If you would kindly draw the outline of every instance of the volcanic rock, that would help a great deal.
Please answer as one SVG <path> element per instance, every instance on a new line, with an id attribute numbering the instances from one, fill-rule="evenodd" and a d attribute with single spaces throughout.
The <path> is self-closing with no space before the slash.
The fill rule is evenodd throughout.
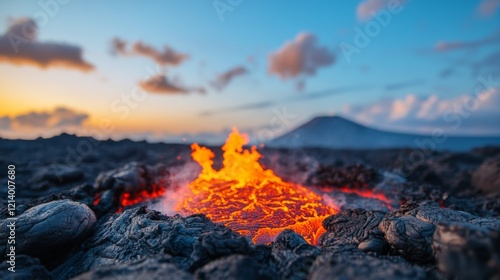
<path id="1" fill-rule="evenodd" d="M 320 249 L 307 243 L 305 239 L 290 229 L 287 229 L 279 234 L 272 246 L 272 255 L 277 268 L 278 274 L 282 274 L 284 279 L 306 279 L 308 274 L 309 269 L 317 256 L 321 253 Z"/>
<path id="2" fill-rule="evenodd" d="M 477 188 L 487 193 L 490 192 L 496 192 L 500 191 L 500 157 L 490 159 L 486 160 L 473 174 L 472 177 L 473 185 Z"/>
<path id="3" fill-rule="evenodd" d="M 433 260 L 432 249 L 432 238 L 434 231 L 434 226 L 419 219 L 411 216 L 404 216 L 402 217 L 387 217 L 383 219 L 379 226 L 380 230 L 384 233 L 385 239 L 388 243 L 393 251 L 409 260 L 420 262 L 428 262 Z"/>
<path id="4" fill-rule="evenodd" d="M 294 230 L 286 229 L 280 233 L 276 238 L 276 239 L 272 244 L 272 249 L 275 250 L 292 250 L 303 244 L 308 244 L 306 240 L 301 236 L 293 231 Z"/>
<path id="5" fill-rule="evenodd" d="M 219 228 L 220 229 L 211 232 L 203 233 L 199 236 L 198 240 L 194 245 L 194 249 L 190 259 L 194 260 L 191 267 L 195 269 L 214 259 L 234 254 L 245 254 L 249 253 L 250 249 L 249 241 L 244 237 L 226 228 Z"/>
<path id="6" fill-rule="evenodd" d="M 187 270 L 191 262 L 190 257 L 194 250 L 194 246 L 200 236 L 204 233 L 227 230 L 224 226 L 216 225 L 202 215 L 195 215 L 184 218 L 178 215 L 172 217 L 166 216 L 156 211 L 149 210 L 145 206 L 127 210 L 119 214 L 113 215 L 96 227 L 95 234 L 83 244 L 82 249 L 73 255 L 52 272 L 58 278 L 70 278 L 79 274 L 105 266 L 122 264 L 163 253 L 174 256 L 172 261 L 180 268 Z M 209 241 L 201 244 L 210 244 Z"/>
<path id="7" fill-rule="evenodd" d="M 335 279 L 358 279 L 362 280 L 367 279 L 383 280 L 392 279 L 430 279 L 429 274 L 424 269 L 410 264 L 400 257 L 373 257 L 360 251 L 356 253 L 354 252 L 332 253 L 330 252 L 324 253 L 317 258 L 310 269 L 310 273 L 308 279 L 312 280 Z"/>
<path id="8" fill-rule="evenodd" d="M 151 280 L 170 279 L 189 280 L 194 279 L 192 275 L 180 269 L 174 264 L 170 255 L 160 255 L 158 256 L 144 258 L 130 263 L 113 265 L 104 267 L 100 267 L 96 269 L 73 278 L 75 280 L 109 279 L 110 280 L 119 278 L 120 279 L 130 280 L 151 279 Z"/>
<path id="9" fill-rule="evenodd" d="M 34 177 L 34 182 L 45 181 L 49 181 L 56 184 L 61 184 L 70 182 L 79 181 L 84 178 L 84 174 L 81 169 L 73 166 L 58 164 L 53 164 L 49 166 L 44 167 L 37 172 Z"/>
<path id="10" fill-rule="evenodd" d="M 52 258 L 56 255 L 66 252 L 81 242 L 92 230 L 96 222 L 96 217 L 92 210 L 85 205 L 80 203 L 67 200 L 61 200 L 38 205 L 27 210 L 17 218 L 16 225 L 16 253 L 21 254 L 26 254 L 43 259 L 48 258 Z M 0 240 L 7 240 L 9 230 L 2 230 L 0 234 Z M 0 245 L 0 251 L 3 258 L 6 254 L 7 242 Z M 7 229 L 10 220 L 1 220 L 0 225 L 1 229 Z"/>
<path id="11" fill-rule="evenodd" d="M 403 205 L 396 215 L 413 216 L 425 222 L 430 223 L 436 226 L 443 223 L 462 222 L 493 229 L 500 230 L 500 220 L 492 218 L 482 218 L 463 211 L 458 211 L 447 208 L 442 208 L 435 204 L 428 204 L 420 205 L 412 203 L 408 203 L 407 205 Z"/>
<path id="12" fill-rule="evenodd" d="M 451 279 L 500 279 L 500 232 L 479 226 L 462 223 L 447 224 L 439 225 L 434 233 L 433 244 L 439 270 L 445 274 L 445 276 Z"/>
<path id="13" fill-rule="evenodd" d="M 32 280 L 47 279 L 45 280 L 53 279 L 50 274 L 48 270 L 43 266 L 37 258 L 33 258 L 29 256 L 25 255 L 17 255 L 15 261 L 15 273 L 8 270 L 11 265 L 6 261 L 0 263 L 0 279 L 15 279 Z"/>
<path id="14" fill-rule="evenodd" d="M 377 227 L 385 215 L 383 212 L 375 211 L 367 211 L 363 209 L 347 209 L 337 214 L 330 216 L 323 221 L 323 227 L 328 231 L 320 237 L 320 245 L 325 248 L 342 245 L 354 245 L 363 251 L 368 252 L 377 252 L 382 253 L 387 250 L 388 246 L 384 239 L 384 233 Z"/>
<path id="15" fill-rule="evenodd" d="M 159 184 L 162 189 L 169 185 L 169 172 L 164 164 L 160 164 L 153 166 L 149 166 L 135 162 L 131 162 L 123 167 L 100 173 L 95 180 L 94 187 L 98 193 L 99 202 L 98 209 L 98 214 L 103 213 L 115 212 L 120 206 L 120 200 L 123 194 L 127 194 L 133 197 L 138 197 L 143 192 L 151 193 Z"/>
<path id="16" fill-rule="evenodd" d="M 241 255 L 231 255 L 213 261 L 204 266 L 196 271 L 195 275 L 197 280 L 224 279 L 248 280 L 259 279 L 271 279 L 264 276 L 259 275 L 259 267 L 257 263 L 252 259 L 248 257 Z"/>
<path id="17" fill-rule="evenodd" d="M 309 185 L 325 187 L 346 187 L 357 189 L 362 189 L 381 181 L 382 177 L 377 171 L 372 168 L 359 164 L 358 164 L 345 167 L 329 166 L 320 165 L 315 172 L 311 174 L 306 181 L 306 185 Z"/>

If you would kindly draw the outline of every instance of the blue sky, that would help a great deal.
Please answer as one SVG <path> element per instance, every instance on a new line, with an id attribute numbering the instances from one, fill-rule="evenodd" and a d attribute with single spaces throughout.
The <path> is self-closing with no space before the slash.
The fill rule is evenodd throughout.
<path id="1" fill-rule="evenodd" d="M 42 12 L 48 17 L 46 22 L 39 21 L 37 42 L 55 42 L 80 47 L 84 60 L 93 65 L 93 69 L 85 72 L 70 68 L 40 67 L 0 59 L 0 92 L 3 105 L 0 114 L 8 124 L 0 132 L 3 137 L 31 138 L 66 131 L 82 134 L 96 127 L 102 119 L 110 119 L 115 128 L 107 134 L 113 138 L 128 137 L 156 140 L 177 140 L 204 132 L 218 134 L 233 126 L 252 131 L 269 126 L 276 109 L 285 109 L 296 117 L 282 129 L 289 129 L 317 115 L 338 114 L 373 126 L 400 131 L 428 131 L 442 122 L 439 116 L 433 119 L 417 116 L 430 96 L 436 96 L 442 107 L 473 93 L 480 75 L 498 74 L 498 60 L 483 68 L 480 60 L 499 51 L 498 39 L 484 43 L 485 38 L 498 38 L 500 19 L 497 0 L 459 1 L 404 1 L 399 14 L 391 14 L 391 21 L 370 38 L 370 43 L 347 61 L 342 50 L 342 44 L 355 45 L 356 29 L 366 30 L 367 26 L 378 24 L 375 18 L 363 18 L 359 11 L 362 5 L 373 6 L 374 14 L 388 12 L 388 0 L 338 1 L 213 1 L 152 1 L 147 3 L 136 1 L 70 1 L 66 4 L 41 0 L 57 11 L 50 15 L 38 1 L 0 1 L 0 32 L 6 32 L 15 20 L 23 17 L 34 18 Z M 168 79 L 189 88 L 204 87 L 206 94 L 189 93 L 177 94 L 147 93 L 147 98 L 138 103 L 124 119 L 111 109 L 114 100 L 131 92 L 148 74 L 148 70 L 159 67 L 155 61 L 145 56 L 112 54 L 112 38 L 119 38 L 129 45 L 139 41 L 161 51 L 164 45 L 189 56 L 181 64 L 161 67 Z M 316 47 L 325 49 L 334 56 L 334 61 L 315 67 L 314 73 L 304 73 L 284 80 L 268 69 L 273 55 L 298 38 L 299 34 L 308 34 L 315 38 Z M 58 120 L 53 110 L 59 106 L 86 116 L 68 126 L 48 124 L 34 125 L 17 122 L 17 117 L 33 113 L 46 113 Z M 245 68 L 245 73 L 234 78 L 220 91 L 210 84 L 219 75 L 238 66 Z M 474 127 L 465 125 L 452 134 L 500 134 L 500 129 L 495 124 L 477 128 L 478 119 Z M 409 100 L 403 117 L 394 118 L 394 113 L 368 113 L 376 106 L 391 110 L 398 101 Z M 225 109 L 269 100 L 278 100 L 271 106 L 248 110 L 219 111 Z M 330 89 L 349 89 L 323 98 L 308 99 L 307 95 Z M 478 110 L 489 119 L 497 117 L 495 109 L 479 106 Z M 438 49 L 439 42 L 460 43 L 457 49 Z M 219 17 L 217 7 L 231 8 Z M 498 101 L 496 90 L 487 103 Z M 450 68 L 452 73 L 444 77 L 439 74 Z M 285 101 L 299 97 L 300 101 L 291 103 Z M 467 42 L 480 42 L 471 48 Z"/>

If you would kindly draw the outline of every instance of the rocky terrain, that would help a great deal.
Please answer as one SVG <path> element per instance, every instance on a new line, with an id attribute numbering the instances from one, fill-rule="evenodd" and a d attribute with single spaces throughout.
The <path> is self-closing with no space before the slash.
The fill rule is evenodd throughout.
<path id="1" fill-rule="evenodd" d="M 8 272 L 7 243 L 8 231 L 0 231 L 0 279 L 165 279 L 247 279 L 500 279 L 500 147 L 479 148 L 465 152 L 405 149 L 339 150 L 322 148 L 290 149 L 264 148 L 261 163 L 286 180 L 324 192 L 341 206 L 338 213 L 323 220 L 324 233 L 317 244 L 309 244 L 299 235 L 291 230 L 283 230 L 273 243 L 260 245 L 222 225 L 214 223 L 202 214 L 185 217 L 165 214 L 153 209 L 156 198 L 146 197 L 143 193 L 155 193 L 168 196 L 169 192 L 196 178 L 199 168 L 191 161 L 189 145 L 158 144 L 128 141 L 101 141 L 64 134 L 58 137 L 30 141 L 0 139 L 0 166 L 16 165 L 16 273 Z M 390 202 L 385 203 L 372 199 L 362 199 L 354 193 L 338 191 L 341 189 L 384 194 Z M 6 193 L 2 190 L 0 228 L 7 228 Z M 6 178 L 2 176 L 1 186 L 7 186 Z M 220 165 L 220 152 L 214 161 Z"/>

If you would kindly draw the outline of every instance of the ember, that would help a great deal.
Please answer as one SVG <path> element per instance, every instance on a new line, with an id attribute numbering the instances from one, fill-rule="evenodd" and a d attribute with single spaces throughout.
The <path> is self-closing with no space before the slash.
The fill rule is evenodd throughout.
<path id="1" fill-rule="evenodd" d="M 177 203 L 177 211 L 186 214 L 203 213 L 213 221 L 222 223 L 241 234 L 250 236 L 255 243 L 269 243 L 282 231 L 287 228 L 294 230 L 301 235 L 309 242 L 315 244 L 319 236 L 325 231 L 321 225 L 322 221 L 330 215 L 336 213 L 334 209 L 323 204 L 321 196 L 302 186 L 285 182 L 271 170 L 263 168 L 258 161 L 261 156 L 254 146 L 249 150 L 243 148 L 246 139 L 234 129 L 223 147 L 223 166 L 219 171 L 212 168 L 214 153 L 210 150 L 197 144 L 192 145 L 192 158 L 202 166 L 202 171 L 196 180 L 189 184 L 189 192 Z"/>
<path id="2" fill-rule="evenodd" d="M 125 207 L 137 204 L 141 202 L 148 201 L 148 200 L 162 196 L 165 192 L 165 186 L 160 184 L 155 184 L 150 191 L 146 190 L 142 190 L 136 193 L 128 193 L 126 192 L 121 195 L 120 199 L 120 203 L 122 207 Z"/>

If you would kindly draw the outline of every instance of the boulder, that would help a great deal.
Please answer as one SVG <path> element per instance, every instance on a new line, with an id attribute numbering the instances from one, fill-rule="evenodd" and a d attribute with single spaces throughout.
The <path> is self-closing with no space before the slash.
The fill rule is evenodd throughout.
<path id="1" fill-rule="evenodd" d="M 96 218 L 94 212 L 84 204 L 67 200 L 60 200 L 38 205 L 27 210 L 15 220 L 16 253 L 21 254 L 25 254 L 43 259 L 67 252 L 73 247 L 79 245 L 92 231 L 96 222 Z M 6 255 L 7 243 L 0 244 L 0 251 L 3 258 Z M 6 240 L 9 234 L 9 230 L 2 230 L 0 234 L 0 240 Z M 7 229 L 7 225 L 12 222 L 9 220 L 1 220 L 0 225 L 1 229 Z"/>

